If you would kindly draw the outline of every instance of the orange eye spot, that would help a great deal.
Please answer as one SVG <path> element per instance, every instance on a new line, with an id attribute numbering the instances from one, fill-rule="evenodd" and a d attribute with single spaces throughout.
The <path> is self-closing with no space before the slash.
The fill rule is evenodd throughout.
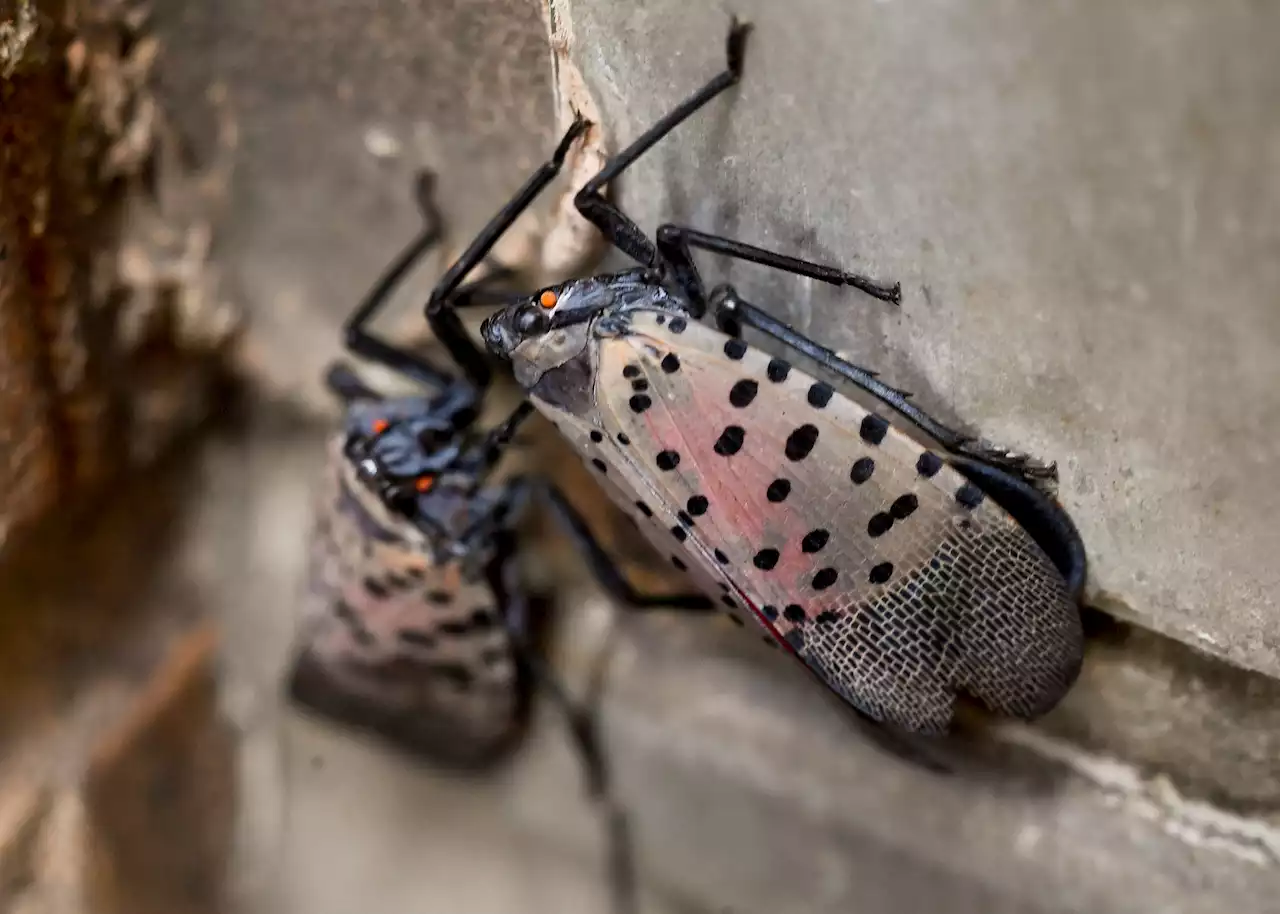
<path id="1" fill-rule="evenodd" d="M 424 476 L 418 478 L 415 483 L 415 487 L 418 492 L 424 494 L 430 491 L 434 484 L 435 480 L 434 476 Z"/>
<path id="2" fill-rule="evenodd" d="M 389 422 L 385 419 L 380 418 L 373 421 L 371 426 L 372 430 L 375 434 L 380 434 L 386 430 L 389 426 Z"/>
<path id="3" fill-rule="evenodd" d="M 558 297 L 554 291 L 548 290 L 543 292 L 542 292 L 539 300 L 542 307 L 549 309 L 554 307 L 558 301 Z"/>

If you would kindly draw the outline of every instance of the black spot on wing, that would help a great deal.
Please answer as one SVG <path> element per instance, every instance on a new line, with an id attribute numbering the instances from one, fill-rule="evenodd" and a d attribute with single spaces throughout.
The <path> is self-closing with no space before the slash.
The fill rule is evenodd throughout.
<path id="1" fill-rule="evenodd" d="M 868 535 L 873 538 L 880 537 L 892 527 L 893 523 L 893 519 L 891 515 L 881 512 L 872 516 L 868 523 L 867 530 Z"/>
<path id="2" fill-rule="evenodd" d="M 854 462 L 850 472 L 850 478 L 853 483 L 857 485 L 862 485 L 872 477 L 875 467 L 875 463 L 873 459 L 869 457 L 863 457 Z"/>
<path id="3" fill-rule="evenodd" d="M 918 508 L 918 499 L 916 495 L 911 493 L 907 493 L 895 499 L 890 508 L 890 514 L 896 520 L 902 520 L 910 516 Z"/>
<path id="4" fill-rule="evenodd" d="M 815 408 L 824 408 L 829 402 L 834 392 L 831 386 L 823 382 L 815 382 L 810 386 L 807 396 L 808 403 Z"/>
<path id="5" fill-rule="evenodd" d="M 971 483 L 965 482 L 956 492 L 955 497 L 956 501 L 964 507 L 970 509 L 977 508 L 983 501 L 985 496 L 981 490 Z"/>
<path id="6" fill-rule="evenodd" d="M 838 577 L 838 573 L 835 568 L 827 567 L 817 572 L 812 579 L 812 586 L 817 590 L 824 590 L 834 585 Z"/>
<path id="7" fill-rule="evenodd" d="M 629 400 L 629 405 L 633 412 L 640 414 L 644 412 L 652 406 L 652 400 L 647 394 L 635 394 Z"/>
<path id="8" fill-rule="evenodd" d="M 894 568 L 892 562 L 883 562 L 873 567 L 870 572 L 868 580 L 871 584 L 876 585 L 882 584 L 888 582 L 892 576 Z"/>
<path id="9" fill-rule="evenodd" d="M 713 448 L 716 454 L 723 456 L 731 456 L 741 451 L 745 438 L 745 430 L 740 426 L 732 425 L 725 428 L 717 440 Z"/>
<path id="10" fill-rule="evenodd" d="M 786 440 L 785 451 L 786 458 L 794 462 L 801 460 L 808 456 L 817 442 L 819 432 L 815 425 L 807 423 L 793 430 Z"/>
<path id="11" fill-rule="evenodd" d="M 742 379 L 735 383 L 730 391 L 729 398 L 730 404 L 736 408 L 744 408 L 750 405 L 756 397 L 758 389 L 758 383 L 751 379 Z"/>
<path id="12" fill-rule="evenodd" d="M 930 478 L 937 474 L 943 464 L 942 459 L 932 452 L 924 451 L 917 460 L 916 467 L 918 474 L 926 478 Z"/>
<path id="13" fill-rule="evenodd" d="M 778 383 L 785 381 L 788 376 L 791 366 L 787 361 L 777 358 L 773 358 L 768 364 L 766 372 L 768 378 L 771 382 Z"/>
<path id="14" fill-rule="evenodd" d="M 733 338 L 729 338 L 724 345 L 724 352 L 727 357 L 732 360 L 741 360 L 744 356 L 747 350 L 746 345 L 740 340 Z"/>
<path id="15" fill-rule="evenodd" d="M 830 537 L 829 531 L 825 529 L 819 528 L 811 531 L 803 538 L 801 544 L 802 552 L 811 554 L 819 551 L 826 546 Z"/>
<path id="16" fill-rule="evenodd" d="M 436 638 L 434 634 L 424 630 L 407 628 L 397 631 L 396 635 L 398 640 L 410 646 L 427 649 L 434 647 L 436 643 Z"/>
<path id="17" fill-rule="evenodd" d="M 659 469 L 665 472 L 673 470 L 680 464 L 680 457 L 679 453 L 673 450 L 663 450 L 656 456 L 656 464 Z"/>
<path id="18" fill-rule="evenodd" d="M 864 441 L 878 446 L 886 436 L 889 426 L 889 422 L 876 414 L 868 414 L 862 421 L 860 428 L 860 436 Z"/>
<path id="19" fill-rule="evenodd" d="M 779 559 L 780 555 L 777 549 L 771 548 L 765 548 L 758 551 L 753 558 L 753 564 L 758 568 L 762 570 L 770 570 L 775 567 Z"/>

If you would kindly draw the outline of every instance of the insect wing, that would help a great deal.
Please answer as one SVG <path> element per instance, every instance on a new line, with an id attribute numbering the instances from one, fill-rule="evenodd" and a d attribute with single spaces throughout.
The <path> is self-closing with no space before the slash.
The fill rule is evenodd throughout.
<path id="1" fill-rule="evenodd" d="M 956 692 L 969 692 L 996 712 L 1030 718 L 1046 711 L 1068 689 L 1078 670 L 1082 638 L 1078 611 L 1054 565 L 1022 528 L 970 483 L 890 422 L 787 363 L 698 323 L 660 312 L 633 312 L 630 332 L 599 341 L 595 399 L 602 440 L 578 442 L 588 460 L 600 460 L 614 481 L 637 490 L 614 498 L 635 516 L 639 500 L 654 514 L 635 518 L 673 536 L 667 542 L 719 585 L 739 594 L 760 626 L 781 639 L 839 694 L 875 719 L 922 732 L 946 729 Z"/>
<path id="2" fill-rule="evenodd" d="M 484 577 L 467 580 L 459 563 L 436 564 L 420 534 L 406 522 L 389 516 L 378 502 L 362 493 L 341 455 L 341 441 L 335 441 L 319 502 L 311 550 L 304 620 L 292 687 L 301 702 L 354 724 L 371 727 L 394 741 L 445 761 L 480 760 L 498 749 L 520 722 L 523 700 L 514 653 L 491 587 Z"/>

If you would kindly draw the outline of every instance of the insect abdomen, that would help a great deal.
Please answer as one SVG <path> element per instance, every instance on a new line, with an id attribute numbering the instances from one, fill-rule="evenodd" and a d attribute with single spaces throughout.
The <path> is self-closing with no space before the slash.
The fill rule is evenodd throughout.
<path id="1" fill-rule="evenodd" d="M 335 441 L 317 509 L 306 600 L 307 617 L 300 635 L 290 688 L 295 700 L 330 717 L 375 732 L 401 746 L 447 764 L 484 765 L 509 744 L 522 724 L 527 697 L 495 595 L 485 579 L 466 580 L 458 563 L 437 564 L 409 524 L 392 519 L 360 489 L 341 453 L 341 441 Z"/>

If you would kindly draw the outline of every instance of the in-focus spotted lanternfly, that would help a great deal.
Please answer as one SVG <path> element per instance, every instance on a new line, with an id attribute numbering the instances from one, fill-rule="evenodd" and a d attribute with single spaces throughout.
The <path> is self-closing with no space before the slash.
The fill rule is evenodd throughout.
<path id="1" fill-rule="evenodd" d="M 600 191 L 678 124 L 740 79 L 749 26 L 734 22 L 727 40 L 728 67 L 611 160 L 576 196 L 577 209 L 640 268 L 558 284 L 500 309 L 484 321 L 482 335 L 489 351 L 507 360 L 532 401 L 596 469 L 602 485 L 658 548 L 742 623 L 759 627 L 768 642 L 789 652 L 863 716 L 900 732 L 935 733 L 948 729 L 957 695 L 967 694 L 997 713 L 1032 719 L 1053 707 L 1075 681 L 1083 653 L 1078 601 L 1086 572 L 1084 550 L 1072 521 L 1048 493 L 1056 470 L 948 429 L 897 391 L 744 300 L 727 284 L 706 293 L 690 252 L 698 248 L 861 291 L 896 306 L 900 288 L 680 226 L 660 226 L 653 242 Z M 868 410 L 828 383 L 739 339 L 746 325 L 876 398 L 878 407 Z M 482 365 L 485 357 L 463 332 L 450 300 L 434 297 L 425 308 L 428 320 L 461 365 Z M 464 276 L 536 193 L 536 179 L 474 241 L 454 270 Z M 562 148 L 586 128 L 580 119 L 561 141 Z M 890 420 L 879 407 L 890 407 L 914 428 Z M 698 322 L 710 308 L 719 329 Z"/>
<path id="2" fill-rule="evenodd" d="M 613 598 L 637 608 L 709 609 L 712 603 L 701 595 L 646 595 L 633 590 L 565 497 L 547 482 L 524 475 L 493 483 L 490 477 L 509 440 L 534 407 L 523 401 L 506 421 L 487 431 L 475 428 L 489 377 L 487 369 L 457 379 L 417 354 L 373 336 L 366 327 L 403 277 L 442 234 L 428 178 L 417 189 L 426 224 L 420 236 L 397 258 L 347 322 L 347 348 L 357 355 L 406 375 L 435 393 L 391 398 L 378 394 L 343 363 L 332 366 L 325 381 L 347 407 L 343 427 L 333 436 L 313 534 L 305 617 L 287 687 L 294 702 L 323 715 L 375 733 L 400 748 L 447 766 L 477 770 L 501 759 L 520 741 L 536 684 L 565 712 L 586 771 L 588 791 L 605 813 L 611 843 L 608 861 L 616 911 L 632 911 L 634 895 L 624 817 L 609 793 L 605 757 L 598 744 L 592 709 L 574 701 L 537 653 L 529 602 L 518 577 L 516 523 L 534 498 L 553 511 Z M 457 274 L 446 274 L 435 294 L 455 303 L 510 300 L 487 285 L 505 274 L 501 271 L 464 286 Z"/>

